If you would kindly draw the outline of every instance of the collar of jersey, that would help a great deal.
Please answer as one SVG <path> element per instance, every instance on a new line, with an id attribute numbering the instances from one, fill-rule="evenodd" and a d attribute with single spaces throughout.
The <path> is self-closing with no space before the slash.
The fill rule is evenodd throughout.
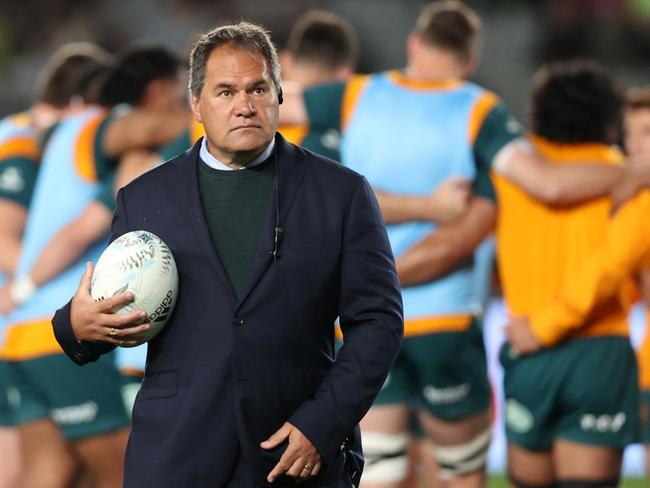
<path id="1" fill-rule="evenodd" d="M 455 89 L 463 83 L 463 80 L 453 78 L 434 80 L 424 80 L 414 79 L 407 76 L 399 70 L 393 70 L 388 72 L 388 77 L 395 83 L 406 88 L 425 91 L 444 90 L 448 90 Z"/>

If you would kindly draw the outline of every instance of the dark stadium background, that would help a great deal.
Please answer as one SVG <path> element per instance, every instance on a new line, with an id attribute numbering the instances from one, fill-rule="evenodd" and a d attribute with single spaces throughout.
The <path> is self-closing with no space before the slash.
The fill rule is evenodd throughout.
<path id="1" fill-rule="evenodd" d="M 8 113 L 27 106 L 33 79 L 49 54 L 63 42 L 78 40 L 94 41 L 113 52 L 131 40 L 144 38 L 162 40 L 179 49 L 186 49 L 196 33 L 222 22 L 243 18 L 261 22 L 271 30 L 275 41 L 281 49 L 294 21 L 303 11 L 313 8 L 331 10 L 347 18 L 359 32 L 362 46 L 360 70 L 366 72 L 401 66 L 404 62 L 404 40 L 425 0 L 416 0 L 50 0 L 0 0 L 0 113 Z M 480 83 L 500 94 L 517 117 L 525 118 L 526 97 L 532 72 L 541 62 L 578 56 L 595 58 L 603 63 L 627 85 L 641 84 L 648 81 L 650 50 L 650 0 L 467 0 L 468 4 L 476 8 L 484 20 L 484 46 L 482 60 L 476 78 Z"/>

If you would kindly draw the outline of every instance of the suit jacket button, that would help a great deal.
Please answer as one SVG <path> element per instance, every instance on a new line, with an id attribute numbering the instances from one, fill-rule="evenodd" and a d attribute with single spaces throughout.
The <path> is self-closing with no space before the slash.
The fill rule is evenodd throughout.
<path id="1" fill-rule="evenodd" d="M 239 326 L 243 326 L 245 322 L 244 319 L 238 316 L 233 317 L 233 321 L 234 325 Z"/>

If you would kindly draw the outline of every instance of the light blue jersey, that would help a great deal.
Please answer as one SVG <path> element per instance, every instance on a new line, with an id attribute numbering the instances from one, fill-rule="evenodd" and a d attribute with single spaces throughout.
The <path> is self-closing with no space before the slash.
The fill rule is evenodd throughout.
<path id="1" fill-rule="evenodd" d="M 473 141 L 477 109 L 488 92 L 474 84 L 455 80 L 429 86 L 415 86 L 399 82 L 394 72 L 371 75 L 359 95 L 344 132 L 342 148 L 342 160 L 344 164 L 364 175 L 372 186 L 378 190 L 391 193 L 428 196 L 446 179 L 457 175 L 473 181 L 477 172 L 473 151 Z M 476 310 L 473 264 L 468 264 L 437 280 L 417 286 L 402 289 L 405 317 L 409 318 L 469 314 Z M 435 223 L 421 221 L 386 226 L 394 255 L 399 256 L 435 229 Z"/>
<path id="2" fill-rule="evenodd" d="M 90 107 L 77 114 L 65 118 L 54 131 L 43 154 L 40 172 L 34 191 L 30 213 L 24 234 L 22 250 L 17 269 L 17 280 L 28 275 L 40 254 L 56 233 L 77 217 L 95 197 L 99 188 L 95 155 L 95 142 L 97 130 L 106 117 L 105 111 L 97 107 Z M 87 261 L 96 262 L 106 244 L 106 240 L 101 240 L 85 252 L 78 260 L 59 275 L 42 286 L 9 317 L 7 354 L 19 359 L 16 355 L 37 356 L 41 353 L 61 352 L 53 338 L 49 323 L 55 311 L 69 300 L 76 291 Z M 19 331 L 24 325 L 23 334 Z M 48 340 L 42 338 L 47 334 Z"/>
<path id="3" fill-rule="evenodd" d="M 5 117 L 0 122 L 0 165 L 15 158 L 27 158 L 31 159 L 35 157 L 37 133 L 32 124 L 31 115 L 27 112 L 22 112 Z M 23 192 L 22 186 L 30 184 L 20 173 L 20 168 L 14 168 L 10 171 L 5 171 L 3 166 L 0 166 L 0 188 L 9 194 L 13 189 L 17 192 Z M 4 344 L 4 329 L 7 322 L 7 316 L 0 315 L 0 345 Z M 0 271 L 0 287 L 7 281 L 5 275 Z M 2 193 L 0 193 L 0 198 L 4 198 Z"/>

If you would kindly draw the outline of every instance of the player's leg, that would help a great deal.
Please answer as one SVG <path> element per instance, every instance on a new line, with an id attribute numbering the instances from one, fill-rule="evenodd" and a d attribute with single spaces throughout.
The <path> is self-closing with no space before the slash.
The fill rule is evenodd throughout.
<path id="1" fill-rule="evenodd" d="M 80 368 L 73 364 L 64 354 L 57 354 L 38 359 L 41 369 L 48 368 L 47 381 L 41 381 L 40 390 L 50 406 L 50 415 L 57 425 L 70 450 L 88 475 L 95 480 L 97 488 L 117 488 L 122 486 L 122 479 L 124 456 L 130 423 L 124 404 L 121 391 L 122 381 L 114 362 L 114 354 L 105 355 L 96 362 Z M 34 369 L 33 376 L 37 375 Z"/>
<path id="2" fill-rule="evenodd" d="M 104 449 L 113 449 L 124 452 L 129 431 L 124 429 L 117 432 L 87 438 L 73 443 L 73 449 L 79 454 L 85 469 L 85 478 L 76 484 L 74 488 L 96 488 L 121 486 L 122 480 L 122 465 L 119 466 L 120 470 L 116 470 L 116 466 L 111 464 L 115 460 L 104 456 Z M 143 372 L 138 370 L 130 369 L 121 371 L 120 377 L 122 398 L 126 412 L 130 415 L 138 392 L 142 382 Z M 100 476 L 99 481 L 94 480 L 95 476 Z"/>
<path id="3" fill-rule="evenodd" d="M 555 484 L 555 479 L 552 453 L 550 450 L 542 451 L 534 451 L 526 449 L 513 443 L 509 443 L 507 449 L 507 459 L 509 483 L 512 488 L 554 488 Z"/>
<path id="4" fill-rule="evenodd" d="M 405 488 L 418 488 L 422 486 L 429 488 L 438 488 L 442 486 L 439 482 L 438 477 L 438 466 L 435 457 L 435 447 L 427 435 L 419 420 L 417 412 L 413 411 L 410 417 L 410 433 L 411 437 L 407 448 L 408 472 Z"/>
<path id="5" fill-rule="evenodd" d="M 636 359 L 628 338 L 611 336 L 580 339 L 566 344 L 563 349 L 568 373 L 563 387 L 561 419 L 556 430 L 556 440 L 553 451 L 556 474 L 559 486 L 609 487 L 617 486 L 620 473 L 623 448 L 638 440 L 639 428 L 638 406 L 639 402 Z"/>
<path id="6" fill-rule="evenodd" d="M 66 488 L 72 485 L 78 474 L 79 466 L 57 427 L 55 423 L 48 419 L 40 419 L 20 425 L 19 429 L 23 464 L 22 486 L 29 487 L 50 488 Z"/>
<path id="7" fill-rule="evenodd" d="M 408 404 L 408 400 L 411 395 L 409 379 L 410 372 L 404 344 L 388 377 L 373 405 L 360 423 L 365 464 L 360 487 L 365 488 L 403 488 L 407 477 L 407 463 L 406 450 L 409 437 L 408 430 L 410 410 Z"/>
<path id="8" fill-rule="evenodd" d="M 70 487 L 76 477 L 78 466 L 65 441 L 55 423 L 46 418 L 36 420 L 21 424 L 19 428 L 23 467 L 21 480 L 24 487 L 52 488 L 65 488 Z"/>
<path id="9" fill-rule="evenodd" d="M 555 444 L 553 450 L 554 464 L 559 487 L 608 488 L 615 488 L 619 481 L 623 449 L 613 449 L 601 446 L 586 445 L 560 439 Z"/>
<path id="10" fill-rule="evenodd" d="M 14 488 L 18 486 L 20 463 L 20 457 L 19 453 L 20 447 L 18 430 L 14 427 L 4 426 L 0 428 L 0 454 L 0 488 Z"/>
<path id="11" fill-rule="evenodd" d="M 118 488 L 122 486 L 124 456 L 129 433 L 129 429 L 120 429 L 119 431 L 103 434 L 96 435 L 72 442 L 72 447 L 74 451 L 80 459 L 86 470 L 91 474 L 95 481 L 95 488 Z"/>
<path id="12" fill-rule="evenodd" d="M 486 361 L 481 331 L 476 323 L 471 323 L 467 330 L 428 334 L 418 338 L 417 350 L 412 353 L 417 360 L 420 385 L 420 421 L 434 447 L 434 453 L 438 466 L 438 478 L 448 487 L 478 487 L 486 485 L 485 469 L 491 437 L 491 403 Z"/>
<path id="13" fill-rule="evenodd" d="M 485 486 L 486 482 L 485 468 L 491 436 L 491 414 L 488 410 L 474 415 L 456 420 L 452 420 L 437 418 L 427 413 L 421 413 L 422 422 L 426 429 L 433 444 L 433 454 L 436 460 L 438 480 L 447 487 L 480 487 Z"/>
<path id="14" fill-rule="evenodd" d="M 49 373 L 38 360 L 27 360 L 8 363 L 12 385 L 15 389 L 14 410 L 15 420 L 18 427 L 21 459 L 21 467 L 20 486 L 29 487 L 53 487 L 68 488 L 75 478 L 78 466 L 64 439 L 49 414 L 50 406 L 40 392 L 38 384 L 32 381 L 34 373 L 42 381 L 48 381 L 51 377 Z"/>
<path id="15" fill-rule="evenodd" d="M 513 488 L 552 488 L 556 481 L 552 452 L 555 424 L 557 415 L 556 408 L 562 385 L 565 364 L 556 361 L 554 350 L 546 349 L 532 355 L 514 358 L 507 343 L 502 348 L 500 358 L 504 370 L 505 422 L 506 437 L 508 442 L 507 467 L 510 484 Z"/>

